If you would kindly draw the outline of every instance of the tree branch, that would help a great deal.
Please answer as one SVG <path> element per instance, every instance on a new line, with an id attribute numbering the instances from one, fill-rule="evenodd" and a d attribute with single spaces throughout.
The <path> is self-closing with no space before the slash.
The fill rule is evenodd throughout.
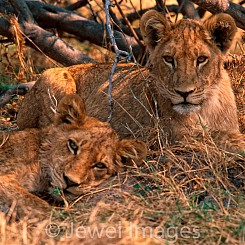
<path id="1" fill-rule="evenodd" d="M 240 5 L 234 3 L 227 0 L 192 0 L 192 2 L 209 11 L 214 14 L 216 13 L 223 12 L 224 12 L 231 15 L 234 19 L 236 22 L 237 26 L 244 30 L 245 30 L 245 8 L 244 8 Z"/>
<path id="2" fill-rule="evenodd" d="M 117 6 L 118 10 L 120 13 L 125 22 L 132 34 L 135 39 L 142 48 L 144 48 L 144 46 L 140 40 L 137 34 L 130 23 L 125 15 L 122 10 L 120 6 L 117 1 L 118 0 L 115 0 L 115 5 Z"/>
<path id="3" fill-rule="evenodd" d="M 155 0 L 156 4 L 156 8 L 158 12 L 160 12 L 165 16 L 166 15 L 165 8 L 165 1 L 161 0 Z"/>
<path id="4" fill-rule="evenodd" d="M 112 18 L 112 23 L 115 31 L 116 30 L 117 30 L 126 34 L 127 35 L 132 35 L 132 33 L 130 29 L 131 28 L 126 27 L 125 25 L 120 22 L 122 21 L 118 19 L 116 15 L 113 11 L 111 7 L 109 9 L 109 13 L 111 20 Z M 133 29 L 133 31 L 137 33 L 137 36 L 141 35 L 140 34 L 139 28 L 137 29 Z"/>
<path id="5" fill-rule="evenodd" d="M 27 22 L 30 23 L 35 23 L 35 21 L 30 10 L 25 1 L 21 0 L 8 0 L 8 1 L 12 6 L 14 9 L 15 13 L 17 13 L 19 14 L 15 16 L 18 16 L 20 22 L 23 23 Z"/>
<path id="6" fill-rule="evenodd" d="M 103 47 L 105 43 L 105 31 L 105 26 L 103 25 L 87 19 L 79 15 L 67 10 L 48 4 L 36 1 L 27 1 L 27 4 L 36 21 L 37 21 L 40 26 L 47 28 L 56 28 L 61 31 L 67 32 L 74 35 L 81 40 L 87 40 L 95 44 Z M 131 46 L 133 52 L 136 58 L 141 53 L 142 49 L 134 38 L 117 31 L 114 31 L 114 36 L 117 41 L 118 48 L 125 51 L 129 51 L 129 46 Z M 6 11 L 4 6 L 9 4 L 4 0 L 0 0 L 0 12 Z M 3 32 L 0 32 L 1 35 L 5 36 Z M 109 37 L 106 41 L 110 43 Z"/>
<path id="7" fill-rule="evenodd" d="M 25 33 L 23 33 L 26 39 L 26 44 L 31 47 L 42 52 L 54 60 L 65 66 L 90 62 L 94 62 L 95 61 L 78 50 L 75 49 L 67 44 L 62 40 L 56 36 L 49 32 L 34 24 L 30 23 L 25 23 Z M 13 40 L 12 28 L 8 21 L 0 17 L 0 35 L 5 36 Z"/>
<path id="8" fill-rule="evenodd" d="M 141 16 L 148 11 L 154 8 L 145 8 L 147 9 L 139 10 L 139 11 L 126 14 L 126 16 L 129 22 L 131 22 L 131 23 L 136 20 L 140 19 Z M 171 12 L 178 13 L 179 7 L 178 5 L 167 5 L 166 7 L 168 12 Z M 122 17 L 120 20 L 123 23 L 121 24 L 126 24 L 124 20 L 123 19 Z"/>
<path id="9" fill-rule="evenodd" d="M 65 8 L 68 10 L 72 11 L 78 9 L 87 5 L 88 4 L 88 0 L 80 0 L 72 4 Z"/>
<path id="10" fill-rule="evenodd" d="M 91 62 L 95 61 L 94 60 L 85 55 L 80 51 L 75 49 L 68 45 L 62 40 L 51 33 L 43 29 L 36 24 L 31 12 L 26 4 L 26 2 L 22 0 L 10 0 L 10 2 L 13 7 L 12 13 L 18 13 L 19 23 L 22 30 L 22 33 L 27 42 L 28 46 L 34 47 L 40 51 L 41 51 L 51 58 L 66 66 L 76 64 Z M 7 25 L 0 25 L 0 34 L 8 37 L 12 36 L 12 39 L 14 34 L 10 25 L 7 21 L 1 18 L 0 23 L 4 23 Z M 8 11 L 10 11 L 11 7 L 8 7 Z"/>
<path id="11" fill-rule="evenodd" d="M 177 0 L 177 1 L 181 7 L 180 11 L 183 15 L 188 17 L 188 18 L 200 20 L 200 17 L 197 10 L 195 9 L 194 5 L 191 1 L 187 0 Z"/>
<path id="12" fill-rule="evenodd" d="M 110 72 L 109 79 L 108 93 L 109 95 L 109 105 L 110 111 L 107 122 L 110 122 L 112 118 L 113 106 L 112 89 L 113 81 L 112 81 L 115 70 L 120 57 L 122 55 L 128 57 L 125 59 L 130 60 L 131 58 L 131 54 L 122 50 L 119 49 L 117 45 L 116 40 L 113 33 L 110 22 L 109 10 L 112 5 L 111 4 L 110 0 L 105 0 L 105 5 L 106 21 L 106 25 L 108 34 L 111 42 L 114 48 L 116 55 Z"/>
<path id="13" fill-rule="evenodd" d="M 21 84 L 17 85 L 12 85 L 7 87 L 9 88 L 4 88 L 0 86 L 0 90 L 3 91 L 4 91 L 0 97 L 0 108 L 6 105 L 11 99 L 14 95 L 24 95 L 32 88 L 35 83 L 36 82 L 30 82 Z"/>

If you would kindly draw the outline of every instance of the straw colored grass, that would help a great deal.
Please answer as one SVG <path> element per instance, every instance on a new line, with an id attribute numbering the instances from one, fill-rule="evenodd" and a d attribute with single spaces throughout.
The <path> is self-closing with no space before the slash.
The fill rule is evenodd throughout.
<path id="1" fill-rule="evenodd" d="M 70 244 L 169 244 L 173 242 L 177 244 L 245 244 L 245 154 L 235 154 L 226 152 L 218 148 L 209 136 L 204 131 L 201 139 L 194 139 L 190 142 L 181 143 L 173 146 L 164 146 L 159 142 L 164 142 L 160 135 L 157 140 L 154 149 L 150 151 L 142 166 L 129 168 L 124 172 L 111 178 L 100 186 L 83 195 L 77 197 L 72 200 L 67 199 L 58 207 L 54 207 L 49 219 L 44 220 L 35 213 L 21 219 L 15 216 L 15 207 L 14 203 L 6 216 L 7 209 L 0 213 L 0 245 L 11 244 Z M 230 63 L 228 69 L 231 76 L 238 105 L 239 120 L 242 132 L 245 133 L 245 58 Z M 154 130 L 161 130 L 156 127 Z"/>

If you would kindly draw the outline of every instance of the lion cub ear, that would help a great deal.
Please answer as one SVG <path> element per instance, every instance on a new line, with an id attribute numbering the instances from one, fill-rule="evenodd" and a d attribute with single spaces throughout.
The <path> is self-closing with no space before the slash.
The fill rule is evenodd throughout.
<path id="1" fill-rule="evenodd" d="M 117 151 L 118 155 L 121 157 L 123 165 L 131 162 L 132 159 L 136 164 L 140 164 L 145 158 L 147 154 L 147 148 L 145 143 L 139 140 L 124 139 L 119 142 L 119 145 Z"/>
<path id="2" fill-rule="evenodd" d="M 76 94 L 71 94 L 63 97 L 59 103 L 57 109 L 55 116 L 54 124 L 57 125 L 63 124 L 67 124 L 78 127 L 82 125 L 84 122 L 86 115 L 86 110 L 84 101 L 81 97 Z"/>
<path id="3" fill-rule="evenodd" d="M 145 44 L 149 50 L 149 51 L 153 51 L 155 47 L 157 44 L 166 33 L 167 32 L 171 29 L 171 26 L 167 19 L 161 14 L 155 10 L 150 10 L 143 15 L 140 21 L 140 28 Z"/>
<path id="4" fill-rule="evenodd" d="M 204 25 L 211 35 L 211 36 L 213 40 L 221 51 L 221 52 L 226 53 L 230 47 L 232 43 L 232 41 L 236 33 L 237 29 L 236 24 L 234 20 L 230 15 L 222 13 L 215 15 L 212 16 L 204 22 Z"/>

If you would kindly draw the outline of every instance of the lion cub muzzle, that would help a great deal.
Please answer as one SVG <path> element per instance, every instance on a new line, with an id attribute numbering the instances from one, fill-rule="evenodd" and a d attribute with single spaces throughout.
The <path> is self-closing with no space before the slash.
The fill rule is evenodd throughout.
<path id="1" fill-rule="evenodd" d="M 78 187 L 79 185 L 80 184 L 75 182 L 65 175 L 64 176 L 63 179 L 64 177 L 64 181 L 66 184 L 66 188 L 74 187 Z"/>
<path id="2" fill-rule="evenodd" d="M 175 94 L 174 99 L 172 99 L 173 109 L 180 114 L 186 114 L 195 112 L 199 110 L 200 110 L 201 106 L 202 100 L 196 99 L 195 96 L 195 89 L 191 89 L 187 91 L 184 91 L 176 89 L 174 90 Z"/>

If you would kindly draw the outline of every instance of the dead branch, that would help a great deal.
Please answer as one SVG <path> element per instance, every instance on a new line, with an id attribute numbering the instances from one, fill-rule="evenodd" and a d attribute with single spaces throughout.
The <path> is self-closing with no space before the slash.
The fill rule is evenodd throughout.
<path id="1" fill-rule="evenodd" d="M 28 4 L 35 18 L 40 20 L 40 24 L 44 24 L 46 28 L 47 27 L 52 28 L 56 28 L 59 30 L 67 32 L 74 35 L 82 40 L 87 40 L 95 44 L 103 47 L 105 44 L 105 42 L 110 43 L 111 40 L 109 38 L 105 40 L 105 26 L 103 25 L 87 19 L 81 16 L 70 11 L 65 10 L 52 5 L 45 4 L 33 1 L 29 1 Z M 118 31 L 114 31 L 114 35 L 117 42 L 118 48 L 121 50 L 128 51 L 129 44 L 132 48 L 133 53 L 136 57 L 140 54 L 141 50 L 136 40 L 132 37 L 126 35 Z"/>
<path id="2" fill-rule="evenodd" d="M 209 11 L 214 14 L 216 13 L 223 12 L 224 12 L 231 15 L 234 19 L 235 20 L 238 27 L 244 30 L 245 30 L 245 8 L 240 5 L 239 5 L 227 0 L 192 0 L 192 2 Z"/>
<path id="3" fill-rule="evenodd" d="M 155 0 L 156 4 L 156 8 L 158 12 L 160 12 L 165 16 L 166 15 L 165 6 L 165 0 Z"/>
<path id="4" fill-rule="evenodd" d="M 18 17 L 20 21 L 21 22 L 25 23 L 26 22 L 31 23 L 35 23 L 35 21 L 31 12 L 25 1 L 19 0 L 9 0 L 7 1 L 11 4 L 15 11 L 15 13 L 18 13 Z"/>
<path id="5" fill-rule="evenodd" d="M 188 18 L 200 20 L 200 17 L 197 10 L 195 9 L 194 5 L 191 1 L 187 0 L 177 0 L 178 4 L 179 2 L 180 9 L 179 11 L 185 16 L 189 17 Z"/>
<path id="6" fill-rule="evenodd" d="M 122 21 L 118 19 L 116 15 L 113 11 L 111 7 L 109 9 L 109 14 L 112 21 L 113 26 L 114 30 L 115 30 L 125 33 L 127 35 L 128 35 L 132 34 L 129 29 L 130 28 L 128 28 L 120 22 Z"/>
<path id="7" fill-rule="evenodd" d="M 75 49 L 67 44 L 60 38 L 45 29 L 50 28 L 54 28 L 61 32 L 66 32 L 72 35 L 75 35 L 78 40 L 87 40 L 90 42 L 103 47 L 107 44 L 112 44 L 109 36 L 105 37 L 106 29 L 104 25 L 87 19 L 71 11 L 38 1 L 12 0 L 8 2 L 5 0 L 0 0 L 0 12 L 10 16 L 14 14 L 19 17 L 19 23 L 27 45 L 39 50 L 55 60 L 66 66 L 81 63 L 93 61 L 92 59 L 86 56 L 80 51 Z M 139 17 L 145 10 L 141 10 L 129 15 L 124 16 L 124 19 L 119 20 L 120 24 L 118 31 L 114 30 L 113 34 L 115 38 L 118 49 L 128 52 L 130 48 L 137 59 L 142 54 L 143 50 L 135 38 L 129 36 L 133 33 L 141 39 L 137 30 L 135 29 L 130 30 L 130 22 L 134 19 Z M 219 0 L 193 0 L 192 2 L 197 3 L 200 7 L 213 13 L 220 12 L 225 12 L 233 16 L 238 26 L 245 29 L 245 9 L 240 5 L 232 3 L 227 0 L 223 1 Z M 14 40 L 14 35 L 8 19 L 2 17 L 0 20 L 0 35 L 8 38 L 8 40 Z M 191 14 L 194 9 L 193 4 L 186 0 L 178 0 L 186 6 L 190 6 L 188 16 L 195 19 L 196 10 Z M 167 6 L 169 12 L 178 11 L 178 6 Z M 84 5 L 87 0 L 79 1 L 80 6 Z M 160 7 L 163 5 L 164 1 L 156 0 L 160 3 Z M 129 26 L 128 29 L 124 24 Z"/>
<path id="8" fill-rule="evenodd" d="M 117 8 L 126 24 L 131 32 L 133 36 L 138 43 L 142 48 L 143 50 L 144 46 L 140 39 L 139 38 L 139 37 L 135 31 L 125 15 L 122 10 L 120 6 L 117 1 L 118 0 L 115 0 L 115 4 L 117 7 Z"/>
<path id="9" fill-rule="evenodd" d="M 57 51 L 59 50 L 54 48 L 54 45 L 58 46 L 57 42 L 60 40 L 64 43 L 61 45 L 61 53 L 63 50 L 63 59 L 67 59 L 67 57 L 75 58 L 82 54 L 80 52 L 77 54 L 73 48 L 67 45 L 67 48 L 63 41 L 49 32 L 44 33 L 45 31 L 40 27 L 51 28 L 56 28 L 61 31 L 67 32 L 74 35 L 81 40 L 87 40 L 95 44 L 103 47 L 106 42 L 111 43 L 109 38 L 105 40 L 105 29 L 104 25 L 95 22 L 87 19 L 79 15 L 67 10 L 48 4 L 36 1 L 28 1 L 27 4 L 29 8 L 35 19 L 41 27 L 32 26 L 32 39 L 35 35 L 39 35 L 37 36 L 35 41 L 49 41 L 49 48 L 44 49 L 45 52 L 52 48 Z M 135 39 L 124 34 L 118 31 L 114 31 L 114 35 L 118 46 L 120 50 L 128 51 L 130 45 L 133 52 L 136 57 L 141 53 L 141 49 Z M 0 12 L 5 11 L 7 5 L 8 12 L 14 13 L 14 11 L 5 0 L 0 0 Z M 6 36 L 6 26 L 0 25 L 0 35 Z M 66 65 L 73 64 L 78 61 L 69 60 Z M 11 30 L 7 28 L 7 37 L 11 36 Z M 74 55 L 66 54 L 66 50 L 73 51 Z M 52 59 L 57 60 L 54 53 Z M 58 58 L 62 60 L 62 56 Z M 7 26 L 10 27 L 9 23 Z M 28 45 L 31 46 L 30 42 Z M 84 62 L 79 61 L 80 63 Z M 43 50 L 42 48 L 39 49 Z"/>
<path id="10" fill-rule="evenodd" d="M 197 10 L 198 14 L 200 17 L 201 18 L 203 18 L 206 12 L 206 10 L 198 6 Z"/>
<path id="11" fill-rule="evenodd" d="M 66 7 L 67 10 L 73 11 L 85 6 L 86 6 L 87 3 L 88 5 L 88 0 L 80 0 Z"/>
<path id="12" fill-rule="evenodd" d="M 32 88 L 35 83 L 36 82 L 27 82 L 29 83 L 25 83 L 17 85 L 10 85 L 7 89 L 3 89 L 7 91 L 5 91 L 1 94 L 0 99 L 0 108 L 4 106 L 11 100 L 14 95 L 24 95 Z M 2 90 L 1 87 L 0 90 Z"/>
<path id="13" fill-rule="evenodd" d="M 113 106 L 112 89 L 113 83 L 112 79 L 118 62 L 121 55 L 126 56 L 126 59 L 129 60 L 131 59 L 131 54 L 128 52 L 123 51 L 118 48 L 114 34 L 111 26 L 109 12 L 110 7 L 112 6 L 110 0 L 105 0 L 105 5 L 106 21 L 106 25 L 108 34 L 111 42 L 113 46 L 114 50 L 116 54 L 112 67 L 110 72 L 109 79 L 108 93 L 109 95 L 109 106 L 110 110 L 109 115 L 107 121 L 110 122 L 112 118 Z"/>
<path id="14" fill-rule="evenodd" d="M 78 64 L 90 62 L 94 62 L 95 61 L 78 50 L 75 49 L 67 44 L 61 39 L 50 32 L 46 31 L 40 27 L 32 23 L 25 23 L 24 27 L 25 31 L 23 34 L 26 40 L 26 44 L 31 47 L 36 49 L 65 66 L 73 65 Z M 14 38 L 12 31 L 12 27 L 9 22 L 2 18 L 0 18 L 0 35 L 5 36 L 13 40 Z"/>
<path id="15" fill-rule="evenodd" d="M 62 64 L 66 66 L 69 65 L 90 62 L 94 61 L 94 60 L 85 55 L 80 51 L 73 48 L 68 45 L 62 40 L 53 34 L 43 29 L 37 25 L 25 1 L 21 0 L 11 0 L 10 2 L 13 8 L 12 10 L 10 5 L 7 10 L 13 13 L 18 13 L 19 24 L 22 30 L 22 33 L 28 45 L 34 47 L 48 56 Z M 1 18 L 0 24 L 5 22 L 6 25 L 0 25 L 0 33 L 1 35 L 14 38 L 14 35 L 12 31 L 12 28 L 8 21 Z M 0 10 L 2 10 L 1 6 Z"/>
<path id="16" fill-rule="evenodd" d="M 116 6 L 118 5 L 121 11 L 120 12 L 123 17 L 122 19 L 118 19 L 113 11 L 111 7 L 110 6 L 109 13 L 112 20 L 112 25 L 113 23 L 114 30 L 117 30 L 127 35 L 131 36 L 132 36 L 132 34 L 135 39 L 140 45 L 143 49 L 142 42 L 141 44 L 140 38 L 142 41 L 142 37 L 139 28 L 133 28 L 130 22 L 126 20 L 127 18 L 124 14 L 122 10 L 121 9 L 120 5 L 116 2 Z M 125 24 L 122 24 L 122 20 L 124 21 L 125 19 Z M 125 26 L 126 25 L 128 26 Z"/>
<path id="17" fill-rule="evenodd" d="M 114 26 L 117 28 L 117 27 L 122 28 L 122 24 L 120 20 L 118 19 L 116 15 L 112 9 L 112 7 L 109 7 L 109 13 L 110 17 L 113 21 Z"/>
<path id="18" fill-rule="evenodd" d="M 143 14 L 152 9 L 153 8 L 148 8 L 141 10 L 137 11 L 127 14 L 126 15 L 127 18 L 130 23 L 131 23 L 136 20 L 140 19 Z M 179 9 L 179 6 L 177 5 L 167 5 L 166 7 L 168 12 L 178 13 Z M 120 22 L 121 20 L 122 24 L 126 24 L 124 20 L 121 17 Z"/>

